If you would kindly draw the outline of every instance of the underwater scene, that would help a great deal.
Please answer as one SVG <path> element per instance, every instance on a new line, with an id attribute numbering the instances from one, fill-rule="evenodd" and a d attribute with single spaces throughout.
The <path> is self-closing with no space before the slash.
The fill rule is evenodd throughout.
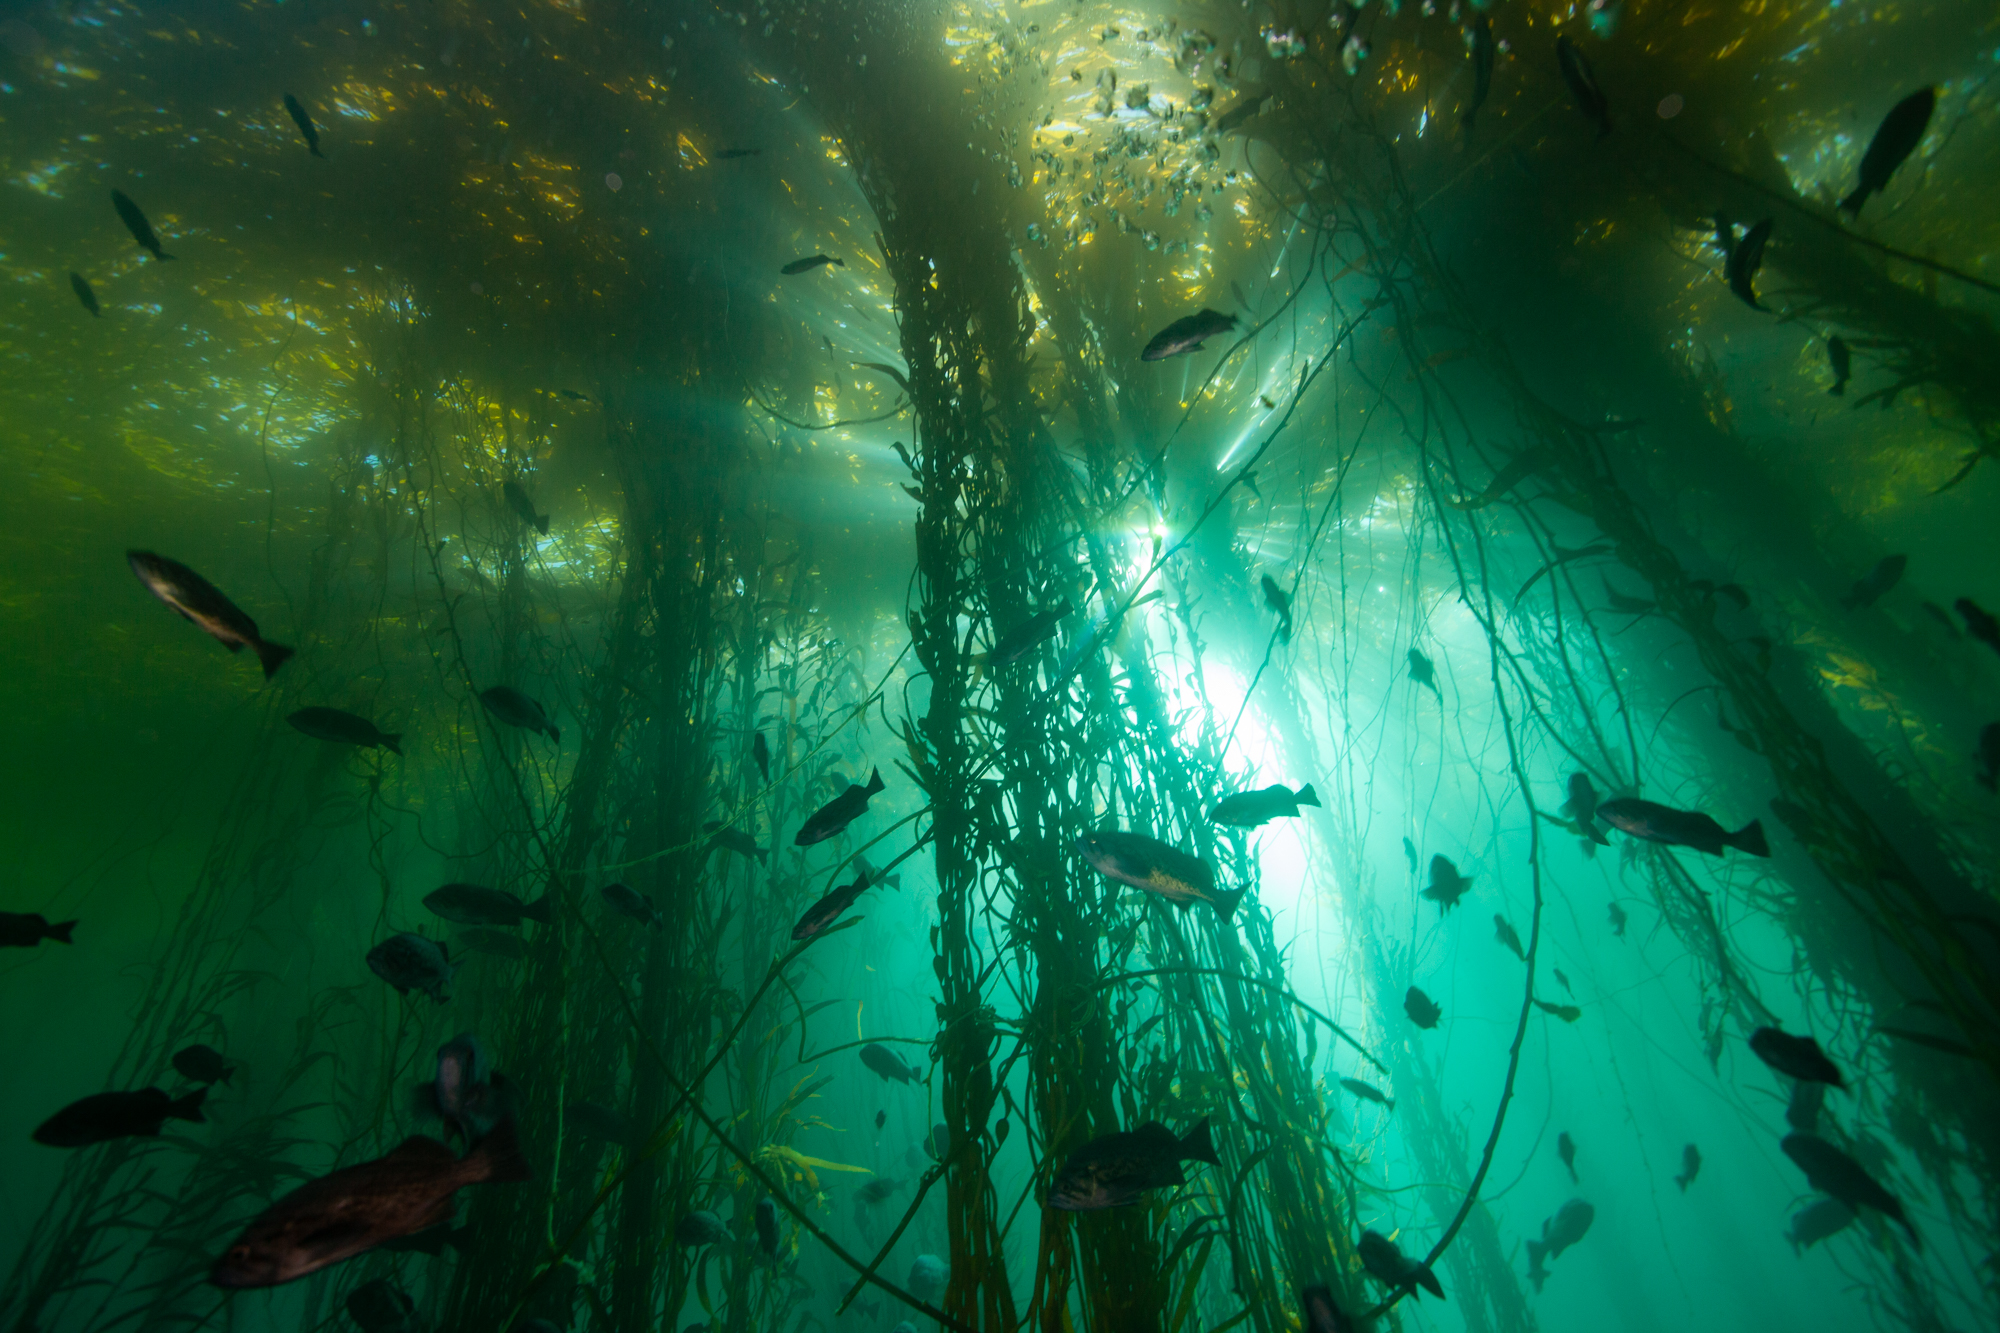
<path id="1" fill-rule="evenodd" d="M 12 718 L 0 804 L 0 1333 L 1685 1333 L 2000 1329 L 2000 9 L 1967 0 L 722 0 L 3 0 L 0 22 L 0 689 Z"/>

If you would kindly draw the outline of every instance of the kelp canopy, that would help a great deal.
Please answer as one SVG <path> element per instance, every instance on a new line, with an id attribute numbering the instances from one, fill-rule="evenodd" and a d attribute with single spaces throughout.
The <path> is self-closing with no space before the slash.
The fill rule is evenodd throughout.
<path id="1" fill-rule="evenodd" d="M 134 6 L 81 1 L 0 18 L 4 177 L 7 766 L 0 1327 L 24 1333 L 184 1330 L 1074 1330 L 1991 1327 L 2000 1315 L 2000 907 L 1994 903 L 2000 679 L 1995 548 L 2000 19 L 1974 5 L 1306 4 L 892 3 Z M 461 1177 L 518 1137 L 531 1178 L 468 1184 L 424 1221 L 358 1236 L 359 1254 L 264 1290 L 217 1285 L 216 1260 L 275 1198 L 421 1135 L 448 1143 Z M 184 561 L 294 655 L 264 679 L 128 577 L 128 550 Z M 1876 127 L 1925 87 L 1936 103 L 1888 172 Z M 1076 1209 L 1093 1180 L 1131 1189 L 1120 1207 Z M 1809 1034 L 1832 1070 L 1773 1053 Z M 352 1221 L 312 1243 L 358 1248 Z"/>

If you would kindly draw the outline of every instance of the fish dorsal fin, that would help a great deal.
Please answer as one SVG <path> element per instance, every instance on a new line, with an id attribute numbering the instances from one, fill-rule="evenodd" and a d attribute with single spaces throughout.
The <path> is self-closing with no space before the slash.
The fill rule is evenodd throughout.
<path id="1" fill-rule="evenodd" d="M 407 1139 L 388 1155 L 388 1160 L 406 1163 L 448 1163 L 456 1160 L 456 1156 L 446 1144 L 428 1136 L 417 1135 Z"/>
<path id="2" fill-rule="evenodd" d="M 1166 1154 L 1174 1154 L 1179 1146 L 1179 1141 L 1172 1131 L 1157 1121 L 1147 1121 L 1134 1131 L 1134 1138 L 1150 1149 L 1157 1149 Z"/>

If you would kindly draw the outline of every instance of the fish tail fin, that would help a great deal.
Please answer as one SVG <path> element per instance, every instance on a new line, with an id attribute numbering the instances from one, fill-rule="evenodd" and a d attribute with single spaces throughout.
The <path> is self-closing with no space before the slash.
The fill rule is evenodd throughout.
<path id="1" fill-rule="evenodd" d="M 267 680 L 271 678 L 283 663 L 295 654 L 292 648 L 259 640 L 254 646 Z"/>
<path id="2" fill-rule="evenodd" d="M 540 534 L 546 536 L 550 532 L 551 515 L 544 514 L 536 517 L 534 524 Z"/>
<path id="3" fill-rule="evenodd" d="M 550 925 L 555 924 L 555 912 L 551 895 L 546 893 L 541 898 L 532 903 L 524 904 L 522 908 L 523 916 L 543 924 Z"/>
<path id="4" fill-rule="evenodd" d="M 155 251 L 156 259 L 160 261 L 171 261 L 176 259 L 177 257 L 162 250 Z"/>
<path id="5" fill-rule="evenodd" d="M 532 1169 L 521 1149 L 517 1130 L 512 1116 L 506 1116 L 476 1144 L 465 1160 L 477 1170 L 475 1180 L 487 1182 L 511 1182 L 526 1181 L 532 1177 Z"/>
<path id="6" fill-rule="evenodd" d="M 760 866 L 768 863 L 768 858 L 770 849 L 760 847 L 755 849 L 755 858 Z"/>
<path id="7" fill-rule="evenodd" d="M 1307 805 L 1320 808 L 1321 803 L 1312 785 L 1307 783 L 1295 793 L 1295 803 L 1299 805 Z"/>
<path id="8" fill-rule="evenodd" d="M 78 919 L 64 922 L 55 923 L 45 927 L 44 938 L 67 944 L 73 943 L 71 933 L 74 927 L 79 923 Z"/>
<path id="9" fill-rule="evenodd" d="M 1526 1249 L 1531 1277 L 1543 1268 L 1543 1259 L 1548 1249 L 1544 1242 L 1532 1239 L 1526 1242 Z M 1538 1281 L 1536 1289 L 1540 1290 Z"/>
<path id="10" fill-rule="evenodd" d="M 1684 1175 L 1679 1175 L 1674 1178 L 1681 1192 L 1685 1193 L 1690 1179 Z"/>
<path id="11" fill-rule="evenodd" d="M 879 772 L 879 767 L 872 769 L 870 782 L 864 790 L 871 796 L 884 790 L 885 785 Z"/>
<path id="12" fill-rule="evenodd" d="M 1769 858 L 1771 853 L 1759 820 L 1753 820 L 1742 829 L 1728 836 L 1726 840 L 1729 844 L 1746 853 L 1760 857 Z"/>
<path id="13" fill-rule="evenodd" d="M 202 1087 L 179 1099 L 170 1102 L 166 1112 L 170 1117 L 196 1123 L 205 1123 L 205 1117 L 201 1109 L 208 1091 L 208 1087 Z"/>
<path id="14" fill-rule="evenodd" d="M 1388 1110 L 1393 1112 L 1395 1105 L 1395 1099 L 1391 1098 L 1385 1098 L 1385 1104 Z"/>
<path id="15" fill-rule="evenodd" d="M 315 143 L 309 146 L 310 155 L 320 159 L 325 160 L 325 155 Z"/>
<path id="16" fill-rule="evenodd" d="M 1870 191 L 1867 185 L 1863 184 L 1839 202 L 1838 208 L 1852 219 L 1858 220 L 1858 215 Z"/>
<path id="17" fill-rule="evenodd" d="M 1182 1160 L 1196 1160 L 1219 1166 L 1220 1162 L 1213 1146 L 1209 1119 L 1205 1116 L 1179 1140 L 1179 1155 Z"/>
<path id="18" fill-rule="evenodd" d="M 1244 897 L 1247 891 L 1243 889 L 1229 890 L 1216 889 L 1212 891 L 1214 904 L 1225 921 L 1231 919 Z"/>
<path id="19" fill-rule="evenodd" d="M 1439 1300 L 1446 1300 L 1441 1283 L 1429 1265 L 1420 1263 L 1413 1266 L 1412 1276 L 1423 1288 Z"/>
<path id="20" fill-rule="evenodd" d="M 551 724 L 548 732 L 553 742 L 560 744 L 560 730 L 555 725 Z"/>
<path id="21" fill-rule="evenodd" d="M 380 733 L 380 742 L 383 747 L 387 748 L 400 757 L 403 753 L 399 744 L 403 733 L 390 734 L 386 733 Z"/>

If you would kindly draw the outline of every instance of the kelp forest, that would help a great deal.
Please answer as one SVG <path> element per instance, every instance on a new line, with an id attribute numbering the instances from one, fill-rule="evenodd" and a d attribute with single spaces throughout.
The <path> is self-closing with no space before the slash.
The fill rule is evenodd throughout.
<path id="1" fill-rule="evenodd" d="M 0 1328 L 7 1333 L 265 1333 L 1293 1333 L 1822 1328 L 1969 1333 L 2000 1321 L 2000 551 L 1982 514 L 2000 486 L 2000 17 L 1976 4 L 1475 0 L 955 0 L 176 3 L 35 0 L 0 15 L 4 687 L 12 718 L 0 915 Z"/>

